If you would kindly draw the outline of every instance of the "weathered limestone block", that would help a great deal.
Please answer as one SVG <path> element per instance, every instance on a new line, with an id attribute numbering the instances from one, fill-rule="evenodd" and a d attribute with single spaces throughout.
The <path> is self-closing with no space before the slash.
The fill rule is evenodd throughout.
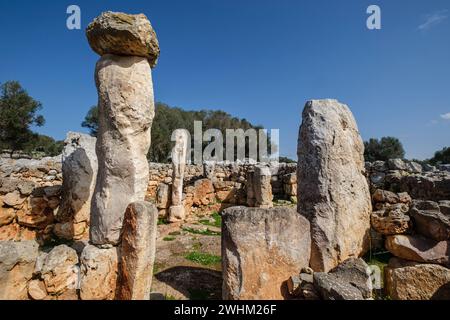
<path id="1" fill-rule="evenodd" d="M 99 165 L 96 185 L 91 208 L 90 240 L 93 244 L 100 245 L 110 244 L 114 245 L 118 244 L 124 213 L 129 203 L 144 200 L 148 184 L 149 168 L 146 156 L 150 146 L 150 131 L 154 113 L 154 106 L 153 89 L 150 65 L 143 57 L 121 57 L 113 55 L 105 55 L 98 61 L 96 69 L 96 80 L 99 97 L 99 131 L 96 147 Z"/>
<path id="2" fill-rule="evenodd" d="M 404 234 L 410 230 L 410 217 L 401 210 L 389 208 L 383 211 L 376 211 L 371 214 L 371 224 L 374 229 L 379 233 L 385 235 L 389 235 Z"/>
<path id="3" fill-rule="evenodd" d="M 46 256 L 41 269 L 40 274 L 45 284 L 46 290 L 49 294 L 58 295 L 69 289 L 76 289 L 78 283 L 79 271 L 77 266 L 78 262 L 78 256 L 75 250 L 65 245 L 61 245 L 52 249 Z"/>
<path id="4" fill-rule="evenodd" d="M 59 226 L 55 229 L 64 229 L 69 231 L 65 233 L 58 232 L 65 239 L 70 240 L 72 239 L 79 240 L 81 234 L 74 234 L 69 225 L 89 222 L 90 214 L 91 202 L 95 187 L 98 167 L 96 151 L 95 152 L 96 138 L 80 133 L 69 132 L 65 141 L 62 158 L 62 163 L 63 184 L 61 198 L 61 203 L 56 218 L 63 226 Z"/>
<path id="5" fill-rule="evenodd" d="M 157 229 L 157 224 L 158 212 L 155 206 L 146 202 L 137 202 L 129 205 L 125 214 L 122 237 L 121 238 L 121 254 L 119 266 L 119 280 L 118 299 L 123 300 L 150 300 L 150 295 L 153 272 L 153 266 L 155 258 Z"/>
<path id="6" fill-rule="evenodd" d="M 420 237 L 400 235 L 396 235 L 387 237 L 385 247 L 395 256 L 404 259 L 419 262 L 441 264 L 450 267 L 450 241 L 437 241 Z"/>
<path id="7" fill-rule="evenodd" d="M 414 205 L 410 211 L 410 214 L 414 222 L 416 231 L 420 234 L 437 241 L 441 241 L 450 239 L 450 217 L 443 214 L 438 203 L 427 201 L 415 201 Z"/>
<path id="8" fill-rule="evenodd" d="M 393 258 L 389 261 L 389 265 L 385 269 L 385 287 L 387 295 L 394 300 L 446 300 L 450 299 L 450 270 L 442 266 L 433 264 L 420 264 L 395 258 Z"/>
<path id="9" fill-rule="evenodd" d="M 214 193 L 214 189 L 212 181 L 209 179 L 201 179 L 196 181 L 195 180 L 194 187 L 193 204 L 197 206 L 204 206 L 209 204 L 214 201 L 215 197 Z"/>
<path id="10" fill-rule="evenodd" d="M 164 183 L 160 183 L 158 186 L 156 196 L 156 200 L 157 208 L 160 209 L 165 209 L 169 208 L 170 204 L 170 186 Z"/>
<path id="11" fill-rule="evenodd" d="M 371 272 L 369 266 L 360 258 L 350 258 L 337 266 L 337 267 L 330 271 L 330 275 L 331 274 L 336 277 L 340 280 L 348 283 L 357 288 L 361 293 L 363 297 L 367 299 L 372 297 L 372 293 L 373 287 L 371 277 Z"/>
<path id="12" fill-rule="evenodd" d="M 111 54 L 129 56 L 137 56 L 147 58 L 152 67 L 156 64 L 160 51 L 156 34 L 147 18 L 144 14 L 133 15 L 122 13 L 108 12 L 104 12 L 89 25 L 86 32 L 89 43 L 92 49 L 101 56 L 107 54 Z"/>
<path id="13" fill-rule="evenodd" d="M 261 166 L 256 166 L 254 175 L 253 179 L 254 183 L 254 190 L 255 194 L 256 202 L 255 206 L 262 208 L 269 208 L 273 207 L 273 198 L 271 181 L 272 175 L 271 171 L 269 167 Z"/>
<path id="14" fill-rule="evenodd" d="M 362 300 L 364 299 L 360 291 L 356 287 L 332 274 L 328 274 L 323 272 L 315 272 L 313 276 L 314 282 L 314 286 L 319 293 L 322 299 L 327 300 Z"/>
<path id="15" fill-rule="evenodd" d="M 34 241 L 23 241 L 19 242 L 7 241 L 0 241 L 0 300 L 24 300 L 28 299 L 27 286 L 28 281 L 32 278 L 35 262 L 38 256 L 39 245 Z"/>
<path id="16" fill-rule="evenodd" d="M 183 182 L 186 166 L 188 143 L 188 132 L 183 129 L 175 130 L 172 136 L 172 140 L 175 141 L 175 145 L 172 151 L 172 195 L 171 199 L 172 203 L 169 212 L 169 221 L 172 222 L 181 221 L 185 219 L 185 209 L 183 205 Z"/>
<path id="17" fill-rule="evenodd" d="M 303 112 L 303 121 L 299 132 L 298 151 L 298 212 L 309 219 L 311 223 L 312 244 L 311 267 L 316 271 L 328 271 L 350 257 L 359 257 L 367 250 L 369 242 L 371 199 L 367 182 L 363 173 L 365 169 L 364 158 L 364 146 L 352 113 L 347 106 L 335 100 L 314 100 L 307 103 Z"/>
<path id="18" fill-rule="evenodd" d="M 87 245 L 82 252 L 81 258 L 80 297 L 83 300 L 113 300 L 116 295 L 118 268 L 119 248 L 115 247 L 107 249 L 102 249 L 92 245 Z"/>
<path id="19" fill-rule="evenodd" d="M 310 248 L 310 237 L 309 222 L 292 208 L 280 207 L 268 209 L 240 207 L 227 208 L 223 213 L 222 239 L 223 298 L 228 300 L 259 299 L 283 299 L 287 293 L 286 282 L 292 274 L 297 274 L 301 268 L 309 266 Z"/>
<path id="20" fill-rule="evenodd" d="M 28 283 L 28 293 L 31 299 L 36 300 L 44 300 L 47 296 L 48 295 L 44 282 L 40 280 L 36 279 L 32 280 Z"/>

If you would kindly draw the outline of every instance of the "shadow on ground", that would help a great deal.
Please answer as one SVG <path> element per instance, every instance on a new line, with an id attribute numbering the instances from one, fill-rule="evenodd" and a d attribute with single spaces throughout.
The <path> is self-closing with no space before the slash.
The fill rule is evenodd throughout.
<path id="1" fill-rule="evenodd" d="M 222 273 L 214 270 L 197 267 L 177 266 L 162 271 L 155 275 L 155 277 L 159 282 L 163 283 L 181 293 L 192 300 L 221 300 L 222 282 Z"/>

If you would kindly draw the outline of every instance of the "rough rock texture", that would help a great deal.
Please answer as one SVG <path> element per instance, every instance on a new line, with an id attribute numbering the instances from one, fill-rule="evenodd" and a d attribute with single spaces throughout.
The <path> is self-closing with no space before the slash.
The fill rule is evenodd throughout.
<path id="1" fill-rule="evenodd" d="M 429 238 L 439 241 L 447 240 L 450 239 L 450 217 L 442 213 L 439 204 L 434 202 L 426 201 L 415 201 L 413 206 L 410 211 L 410 214 L 414 222 L 417 232 Z"/>
<path id="2" fill-rule="evenodd" d="M 121 57 L 113 55 L 105 55 L 98 61 L 96 69 L 96 80 L 99 98 L 99 130 L 96 148 L 99 166 L 95 192 L 92 200 L 90 238 L 91 242 L 98 245 L 111 244 L 118 244 L 124 213 L 129 203 L 144 200 L 147 188 L 149 175 L 149 168 L 146 156 L 150 146 L 150 131 L 154 114 L 154 106 L 153 89 L 150 65 L 143 57 Z"/>
<path id="3" fill-rule="evenodd" d="M 48 293 L 47 293 L 45 285 L 43 281 L 36 279 L 32 280 L 28 283 L 28 293 L 31 299 L 36 300 L 43 300 L 47 297 Z"/>
<path id="4" fill-rule="evenodd" d="M 314 285 L 316 289 L 319 293 L 322 299 L 327 300 L 362 300 L 364 299 L 360 291 L 354 286 L 340 279 L 336 275 L 320 272 L 315 272 L 313 277 L 314 279 Z"/>
<path id="5" fill-rule="evenodd" d="M 450 267 L 450 241 L 437 241 L 420 237 L 400 235 L 390 236 L 386 238 L 386 249 L 390 251 L 395 256 L 404 259 L 419 262 L 441 264 Z"/>
<path id="6" fill-rule="evenodd" d="M 298 273 L 301 268 L 308 266 L 310 253 L 310 235 L 309 222 L 292 208 L 280 207 L 268 209 L 239 207 L 227 208 L 223 213 L 222 237 L 223 298 L 228 300 L 257 299 L 283 299 L 287 294 L 286 282 L 292 274 Z"/>
<path id="7" fill-rule="evenodd" d="M 270 169 L 271 168 L 260 166 L 256 166 L 253 180 L 256 202 L 255 206 L 262 208 L 269 208 L 273 207 L 273 198 L 271 180 L 272 175 Z"/>
<path id="8" fill-rule="evenodd" d="M 119 278 L 118 299 L 123 300 L 150 300 L 150 295 L 153 272 L 153 266 L 155 259 L 157 228 L 158 211 L 154 205 L 147 202 L 137 202 L 129 205 L 125 214 L 125 216 L 121 240 L 121 253 L 119 267 Z"/>
<path id="9" fill-rule="evenodd" d="M 108 12 L 104 12 L 91 23 L 87 28 L 86 32 L 89 43 L 92 49 L 98 54 L 102 56 L 106 54 L 111 54 L 127 56 L 135 56 L 144 57 L 148 59 L 151 66 L 156 65 L 160 51 L 158 41 L 150 22 L 144 14 L 133 15 L 122 13 Z"/>
<path id="10" fill-rule="evenodd" d="M 364 146 L 352 113 L 346 105 L 341 104 L 335 100 L 315 100 L 307 102 L 303 113 L 303 121 L 300 128 L 298 144 L 298 212 L 309 219 L 311 223 L 312 244 L 311 267 L 316 271 L 328 271 L 347 259 L 360 256 L 367 250 L 369 242 L 371 199 L 367 182 L 364 176 Z"/>
<path id="11" fill-rule="evenodd" d="M 183 182 L 186 165 L 187 156 L 188 138 L 188 133 L 183 129 L 178 129 L 173 133 L 172 137 L 174 138 L 175 144 L 171 154 L 172 162 L 172 187 L 171 206 L 169 209 L 169 221 L 172 222 L 181 221 L 185 219 L 185 209 L 183 205 Z"/>
<path id="12" fill-rule="evenodd" d="M 35 265 L 35 260 L 37 259 L 39 246 L 35 241 L 23 241 L 19 242 L 7 241 L 0 241 L 0 300 L 26 300 L 28 297 L 27 283 L 32 277 Z"/>
<path id="13" fill-rule="evenodd" d="M 446 300 L 450 299 L 450 270 L 440 265 L 428 264 L 419 264 L 395 258 L 391 258 L 388 267 L 385 268 L 385 284 L 386 294 L 395 300 Z"/>
<path id="14" fill-rule="evenodd" d="M 208 179 L 201 179 L 194 182 L 194 191 L 193 204 L 199 206 L 203 205 L 207 205 L 214 201 L 215 197 L 214 191 L 214 187 L 212 181 Z"/>
<path id="15" fill-rule="evenodd" d="M 69 132 L 65 141 L 62 158 L 63 188 L 62 186 L 61 202 L 56 217 L 59 223 L 55 225 L 56 233 L 62 238 L 68 240 L 86 238 L 87 232 L 87 227 L 89 223 L 91 202 L 94 191 L 97 174 L 98 163 L 95 148 L 96 142 L 96 138 L 90 136 L 85 134 Z"/>
<path id="16" fill-rule="evenodd" d="M 117 283 L 119 248 L 102 249 L 92 245 L 87 245 L 84 249 L 80 258 L 81 262 L 80 293 L 80 298 L 83 300 L 113 300 L 116 294 Z"/>
<path id="17" fill-rule="evenodd" d="M 69 289 L 76 289 L 78 282 L 78 256 L 75 250 L 65 245 L 61 245 L 52 249 L 46 256 L 40 271 L 40 275 L 44 282 L 48 293 L 54 295 L 58 295 Z"/>
<path id="18" fill-rule="evenodd" d="M 401 210 L 388 208 L 387 210 L 383 211 L 376 211 L 371 214 L 371 224 L 374 229 L 379 233 L 385 235 L 393 235 L 407 233 L 410 229 L 410 217 Z"/>
<path id="19" fill-rule="evenodd" d="M 360 291 L 364 298 L 371 298 L 372 294 L 373 286 L 372 288 L 371 272 L 369 266 L 360 258 L 350 258 L 339 265 L 329 273 L 341 280 L 348 283 L 354 286 Z"/>

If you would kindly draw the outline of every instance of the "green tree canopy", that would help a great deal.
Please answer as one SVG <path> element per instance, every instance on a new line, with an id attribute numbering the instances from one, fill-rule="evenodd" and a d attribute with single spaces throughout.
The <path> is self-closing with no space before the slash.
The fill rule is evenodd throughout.
<path id="1" fill-rule="evenodd" d="M 404 158 L 405 152 L 402 144 L 398 138 L 392 137 L 384 137 L 379 140 L 377 139 L 371 139 L 368 141 L 364 142 L 365 150 L 364 156 L 366 161 L 372 162 L 373 161 L 379 161 L 377 160 L 385 161 L 396 158 Z"/>
<path id="2" fill-rule="evenodd" d="M 450 147 L 445 147 L 441 150 L 436 152 L 433 158 L 430 159 L 429 162 L 434 165 L 441 164 L 450 164 Z"/>
<path id="3" fill-rule="evenodd" d="M 240 129 L 247 130 L 251 128 L 260 129 L 263 127 L 253 125 L 245 119 L 241 119 L 234 117 L 223 111 L 213 111 L 209 110 L 195 111 L 187 111 L 177 107 L 171 107 L 162 103 L 156 103 L 155 108 L 155 119 L 154 117 L 151 133 L 151 146 L 148 157 L 150 161 L 157 162 L 168 162 L 172 146 L 171 135 L 174 130 L 182 128 L 189 130 L 193 139 L 194 129 L 194 121 L 202 121 L 203 127 L 203 132 L 211 128 L 217 129 L 221 131 L 225 138 L 225 129 Z M 98 106 L 93 106 L 88 112 L 81 126 L 89 129 L 91 135 L 96 136 L 98 131 Z"/>
<path id="4" fill-rule="evenodd" d="M 30 128 L 32 125 L 43 126 L 45 122 L 44 117 L 37 112 L 42 109 L 41 103 L 33 99 L 21 86 L 16 80 L 3 83 L 0 87 L 0 146 L 11 150 L 11 154 L 19 150 L 23 150 L 26 145 L 33 139 L 34 135 Z"/>

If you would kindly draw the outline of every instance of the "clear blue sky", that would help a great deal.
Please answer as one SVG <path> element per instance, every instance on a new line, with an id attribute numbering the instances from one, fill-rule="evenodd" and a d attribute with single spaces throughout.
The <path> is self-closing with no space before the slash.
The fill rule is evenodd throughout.
<path id="1" fill-rule="evenodd" d="M 267 128 L 280 128 L 281 154 L 296 158 L 297 133 L 305 100 L 315 98 L 336 98 L 350 106 L 355 116 L 364 139 L 389 135 L 399 137 L 405 146 L 408 158 L 428 158 L 437 150 L 450 145 L 450 113 L 450 86 L 450 4 L 449 0 L 395 1 L 358 0 L 326 1 L 225 0 L 93 1 L 9 1 L 1 0 L 0 5 L 0 25 L 2 32 L 0 56 L 0 81 L 19 80 L 32 96 L 43 103 L 46 125 L 37 131 L 63 140 L 67 131 L 82 131 L 80 124 L 89 108 L 98 102 L 93 77 L 95 63 L 98 58 L 89 47 L 83 30 L 94 17 L 107 10 L 147 14 L 156 31 L 161 45 L 161 58 L 153 73 L 156 100 L 187 109 L 221 109 Z M 382 12 L 382 30 L 370 32 L 366 27 L 366 9 L 371 4 L 380 5 Z M 66 27 L 66 7 L 71 4 L 80 5 L 82 13 L 82 30 L 69 31 Z"/>

